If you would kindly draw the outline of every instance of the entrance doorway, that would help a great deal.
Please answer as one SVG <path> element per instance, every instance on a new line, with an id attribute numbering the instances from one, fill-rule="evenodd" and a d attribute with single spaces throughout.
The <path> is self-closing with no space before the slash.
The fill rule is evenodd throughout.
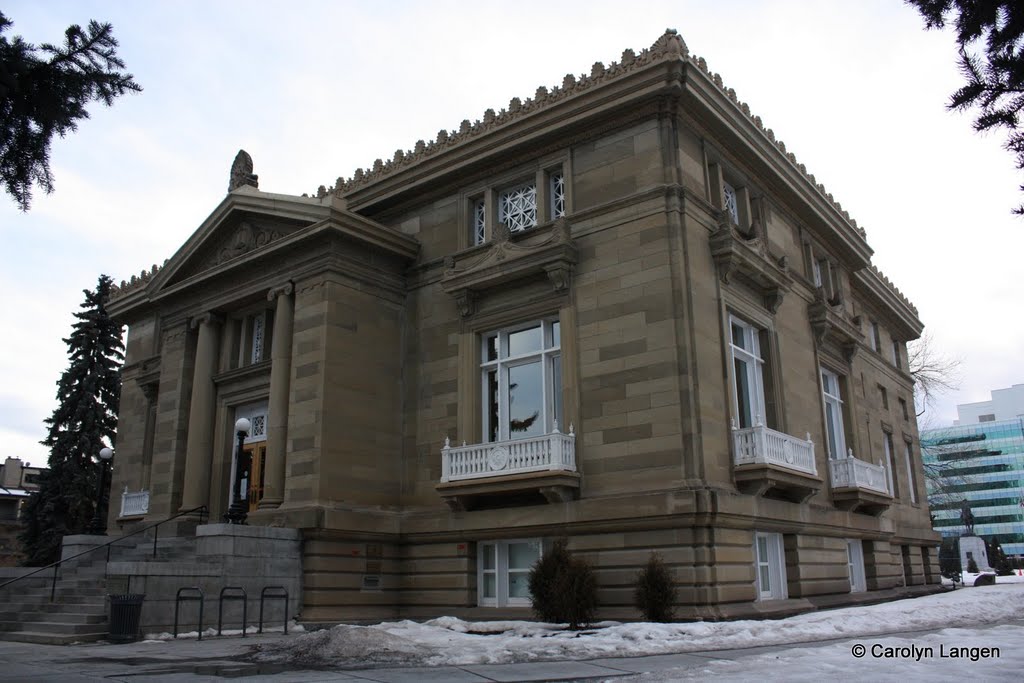
<path id="1" fill-rule="evenodd" d="M 264 491 L 265 475 L 266 441 L 262 441 L 244 445 L 244 451 L 249 457 L 250 469 L 245 485 L 247 492 L 249 511 L 252 512 L 256 510 L 263 496 Z"/>

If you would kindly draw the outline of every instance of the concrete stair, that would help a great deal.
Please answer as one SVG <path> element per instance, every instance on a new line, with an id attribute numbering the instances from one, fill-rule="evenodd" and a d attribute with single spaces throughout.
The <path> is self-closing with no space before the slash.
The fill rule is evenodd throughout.
<path id="1" fill-rule="evenodd" d="M 51 581 L 32 580 L 8 586 L 0 598 L 0 640 L 47 644 L 65 644 L 103 640 L 109 636 L 109 605 L 107 579 L 107 550 L 103 549 L 65 563 L 61 568 L 51 603 Z M 176 562 L 195 557 L 195 537 L 170 537 L 158 539 L 157 553 L 154 559 L 152 537 L 141 536 L 110 547 L 110 562 Z"/>

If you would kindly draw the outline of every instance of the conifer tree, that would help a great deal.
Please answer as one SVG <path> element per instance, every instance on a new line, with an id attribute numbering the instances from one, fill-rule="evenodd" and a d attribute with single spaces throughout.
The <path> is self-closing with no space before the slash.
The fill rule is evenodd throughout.
<path id="1" fill-rule="evenodd" d="M 974 127 L 977 132 L 1005 129 L 1008 135 L 1004 148 L 1015 155 L 1018 169 L 1024 170 L 1024 122 L 1020 121 L 1024 107 L 1024 4 L 1017 0 L 904 0 L 917 8 L 925 20 L 927 28 L 944 28 L 948 22 L 954 26 L 960 54 L 959 67 L 966 83 L 951 95 L 947 108 L 960 111 L 977 109 Z M 1024 204 L 1013 210 L 1015 214 L 1024 215 Z"/>
<path id="2" fill-rule="evenodd" d="M 76 130 L 78 121 L 89 117 L 86 106 L 95 99 L 110 107 L 115 98 L 127 92 L 138 92 L 142 89 L 124 69 L 124 63 L 116 54 L 117 43 L 110 24 L 91 21 L 85 29 L 73 24 L 65 32 L 63 45 L 43 44 L 37 47 L 18 36 L 9 39 L 0 35 L 0 182 L 24 211 L 30 207 L 32 184 L 37 184 L 48 193 L 53 192 L 53 178 L 50 168 L 50 146 L 54 133 L 62 137 Z M 0 34 L 11 26 L 12 22 L 0 12 Z"/>
<path id="3" fill-rule="evenodd" d="M 47 421 L 48 435 L 41 443 L 49 448 L 48 470 L 41 478 L 39 491 L 33 494 L 23 509 L 24 530 L 19 538 L 28 565 L 44 565 L 59 559 L 61 539 L 65 535 L 85 532 L 95 510 L 99 469 L 98 453 L 107 443 L 113 447 L 117 424 L 117 414 L 120 392 L 120 366 L 123 361 L 122 326 L 111 319 L 105 307 L 113 281 L 102 274 L 94 291 L 84 290 L 85 298 L 70 336 L 64 340 L 68 347 L 69 365 L 57 383 L 57 407 Z"/>

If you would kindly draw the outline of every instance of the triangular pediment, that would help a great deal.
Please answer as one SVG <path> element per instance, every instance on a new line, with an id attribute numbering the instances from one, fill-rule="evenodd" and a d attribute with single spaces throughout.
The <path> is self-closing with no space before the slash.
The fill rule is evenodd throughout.
<path id="1" fill-rule="evenodd" d="M 272 250 L 277 242 L 324 220 L 329 216 L 331 207 L 318 199 L 266 193 L 244 185 L 228 195 L 161 270 L 150 285 L 151 295 L 211 271 L 230 269 L 233 263 L 241 263 L 245 257 Z"/>

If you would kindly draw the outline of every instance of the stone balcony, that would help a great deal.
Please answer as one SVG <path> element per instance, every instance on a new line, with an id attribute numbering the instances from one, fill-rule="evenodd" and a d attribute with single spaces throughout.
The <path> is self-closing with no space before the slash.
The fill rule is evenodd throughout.
<path id="1" fill-rule="evenodd" d="M 830 471 L 833 497 L 833 501 L 838 508 L 877 516 L 883 512 L 892 504 L 893 500 L 889 492 L 888 483 L 884 466 L 880 464 L 876 465 L 853 457 L 852 448 L 844 458 L 830 459 Z"/>
<path id="2" fill-rule="evenodd" d="M 517 503 L 560 502 L 571 500 L 578 493 L 580 477 L 576 470 L 575 453 L 575 435 L 571 425 L 568 434 L 559 432 L 556 425 L 552 433 L 536 437 L 453 447 L 446 437 L 442 452 L 442 478 L 436 489 L 453 510 L 512 505 Z"/>
<path id="3" fill-rule="evenodd" d="M 809 434 L 805 440 L 772 429 L 760 423 L 752 427 L 740 429 L 733 424 L 734 475 L 737 487 L 745 493 L 799 502 L 803 502 L 822 489 L 823 481 L 817 475 L 813 443 Z"/>

